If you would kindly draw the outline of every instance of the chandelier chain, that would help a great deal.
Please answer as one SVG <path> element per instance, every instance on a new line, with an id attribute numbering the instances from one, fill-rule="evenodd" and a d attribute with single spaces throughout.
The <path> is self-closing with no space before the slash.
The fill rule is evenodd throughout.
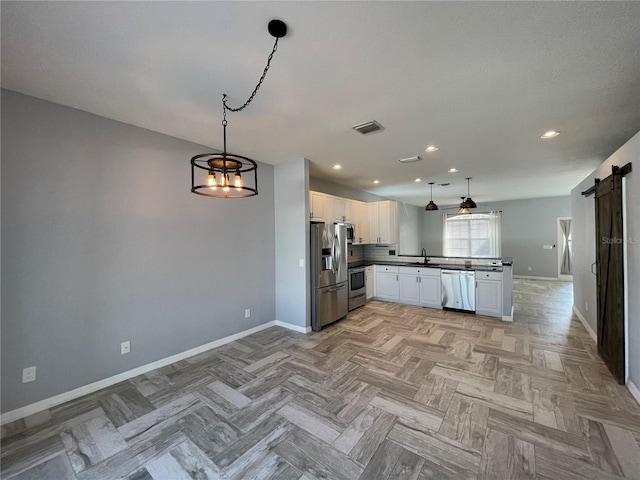
<path id="1" fill-rule="evenodd" d="M 248 99 L 243 105 L 237 108 L 233 108 L 227 105 L 227 95 L 223 93 L 223 99 L 224 114 L 223 126 L 226 121 L 226 110 L 237 112 L 241 111 L 250 104 L 263 82 L 270 67 L 270 64 L 274 54 L 277 50 L 278 38 L 276 38 L 273 48 L 271 52 L 268 57 L 268 60 L 262 75 L 259 80 L 256 86 Z"/>

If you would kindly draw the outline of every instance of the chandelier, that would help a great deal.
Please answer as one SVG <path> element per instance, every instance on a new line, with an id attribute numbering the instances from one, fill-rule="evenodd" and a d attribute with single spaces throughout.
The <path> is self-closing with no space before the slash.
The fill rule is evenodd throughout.
<path id="1" fill-rule="evenodd" d="M 223 106 L 223 153 L 206 153 L 197 155 L 191 158 L 191 192 L 200 195 L 218 198 L 240 198 L 258 195 L 257 182 L 257 163 L 252 159 L 239 155 L 232 154 L 227 152 L 226 130 L 228 123 L 226 117 L 227 111 L 238 112 L 244 109 L 252 101 L 265 78 L 274 54 L 277 50 L 278 40 L 286 35 L 287 27 L 285 23 L 279 20 L 271 20 L 268 25 L 268 31 L 275 38 L 275 42 L 262 75 L 253 91 L 246 102 L 238 108 L 232 108 L 227 103 L 227 95 L 223 94 L 222 102 Z M 206 179 L 200 184 L 201 179 Z M 230 180 L 233 175 L 233 182 Z"/>

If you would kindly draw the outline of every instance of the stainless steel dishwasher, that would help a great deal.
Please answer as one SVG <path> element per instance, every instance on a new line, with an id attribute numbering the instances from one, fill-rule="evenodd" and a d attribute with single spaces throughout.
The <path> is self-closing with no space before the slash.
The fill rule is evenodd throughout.
<path id="1" fill-rule="evenodd" d="M 475 312 L 475 271 L 463 270 L 447 270 L 443 269 L 441 272 L 442 298 L 442 304 L 443 308 L 472 312 Z"/>

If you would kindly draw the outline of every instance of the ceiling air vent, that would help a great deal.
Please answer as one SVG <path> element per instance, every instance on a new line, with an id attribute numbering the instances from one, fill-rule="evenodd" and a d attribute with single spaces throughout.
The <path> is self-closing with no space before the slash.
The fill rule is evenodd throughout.
<path id="1" fill-rule="evenodd" d="M 367 122 L 363 123 L 350 127 L 362 134 L 367 134 L 372 133 L 378 131 L 384 130 L 384 127 L 374 120 Z"/>

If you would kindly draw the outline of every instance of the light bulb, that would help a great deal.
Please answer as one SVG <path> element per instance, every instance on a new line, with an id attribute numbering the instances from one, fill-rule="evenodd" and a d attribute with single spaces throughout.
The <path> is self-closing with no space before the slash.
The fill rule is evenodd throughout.
<path id="1" fill-rule="evenodd" d="M 223 187 L 224 192 L 228 192 L 230 183 L 229 176 L 228 174 L 224 174 L 223 179 L 224 177 L 224 184 L 223 182 L 224 187 L 224 189 Z"/>
<path id="2" fill-rule="evenodd" d="M 217 188 L 216 184 L 216 180 L 215 173 L 214 173 L 211 171 L 210 171 L 207 179 L 207 183 L 208 185 L 211 190 L 215 190 Z"/>
<path id="3" fill-rule="evenodd" d="M 236 172 L 234 179 L 235 188 L 240 189 L 241 186 L 242 188 L 242 180 L 241 176 L 239 172 Z"/>

